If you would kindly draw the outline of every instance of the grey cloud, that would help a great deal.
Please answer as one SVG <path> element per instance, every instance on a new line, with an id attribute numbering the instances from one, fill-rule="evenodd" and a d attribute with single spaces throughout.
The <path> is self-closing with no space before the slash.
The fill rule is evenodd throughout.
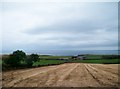
<path id="1" fill-rule="evenodd" d="M 24 18 L 24 13 L 27 14 L 38 16 L 38 22 L 40 21 L 42 17 L 47 21 L 48 19 L 53 20 L 53 23 L 47 23 L 49 24 L 48 26 L 45 22 L 43 27 L 38 25 L 42 23 L 37 23 L 34 25 L 30 27 L 31 28 L 25 26 L 30 23 L 25 23 L 24 27 L 21 31 L 21 28 L 19 31 L 15 31 L 9 35 L 9 37 L 4 37 L 3 50 L 7 49 L 11 50 L 16 49 L 23 49 L 27 51 L 30 50 L 57 50 L 61 49 L 62 50 L 67 49 L 65 50 L 73 49 L 77 50 L 78 49 L 86 49 L 93 48 L 97 50 L 99 48 L 104 49 L 104 48 L 108 49 L 108 47 L 109 47 L 113 48 L 118 46 L 118 42 L 117 36 L 116 36 L 118 32 L 117 25 L 117 7 L 115 3 L 91 3 L 87 4 L 82 8 L 77 4 L 71 3 L 70 5 L 66 6 L 67 4 L 57 6 L 56 4 L 55 6 L 56 8 L 52 7 L 51 9 L 52 5 L 50 5 L 50 9 L 45 5 L 39 6 L 39 4 L 36 5 L 38 6 L 33 5 L 34 4 L 27 5 L 24 2 L 24 5 L 20 4 L 21 5 L 14 4 L 10 6 L 6 6 L 6 8 L 3 9 L 7 12 L 11 11 L 9 10 L 11 9 L 15 12 L 24 11 L 23 16 Z M 11 22 L 10 28 L 6 30 L 6 32 L 13 27 L 15 26 L 12 24 L 17 22 L 17 19 L 13 21 L 9 21 L 7 22 Z M 18 36 L 24 36 L 18 40 L 16 34 L 16 33 L 22 34 Z M 26 42 L 27 38 L 29 40 L 36 40 L 34 41 Z M 67 19 L 66 19 L 70 14 L 71 18 Z M 9 39 L 14 35 L 13 40 Z M 42 7 L 46 7 L 46 9 L 41 9 Z M 27 37 L 26 38 L 25 42 L 23 37 Z M 19 42 L 17 43 L 16 44 L 16 39 Z M 32 5 L 35 7 L 32 9 Z M 15 9 L 16 5 L 18 8 Z M 64 18 L 61 19 L 61 17 L 65 17 Z M 56 18 L 55 22 L 53 19 L 55 19 Z M 30 10 L 28 10 L 29 8 L 30 6 Z M 83 16 L 84 18 L 80 17 Z M 8 7 L 12 7 L 10 8 L 8 8 Z M 5 39 L 7 39 L 9 40 L 5 40 Z M 55 8 L 55 13 L 54 11 Z M 54 18 L 55 15 L 56 17 Z M 47 20 L 45 19 L 48 18 Z M 19 30 L 19 25 L 18 28 Z M 17 29 L 12 29 L 15 30 Z"/>
<path id="2" fill-rule="evenodd" d="M 85 20 L 81 21 L 81 20 L 76 21 L 72 20 L 73 21 L 66 21 L 59 23 L 57 23 L 53 25 L 45 27 L 38 27 L 40 26 L 30 29 L 29 29 L 26 31 L 24 32 L 27 34 L 34 35 L 46 33 L 60 33 L 58 34 L 62 33 L 60 34 L 65 33 L 75 33 L 73 34 L 82 33 L 92 33 L 96 30 L 100 29 L 104 29 L 112 31 L 116 31 L 115 26 L 112 26 L 108 28 L 108 26 L 103 26 L 107 23 L 103 24 L 105 23 L 102 24 L 102 22 L 100 23 L 95 22 L 97 21 L 86 21 L 88 20 L 84 21 Z M 109 22 L 108 23 L 109 25 Z"/>
<path id="3" fill-rule="evenodd" d="M 63 45 L 59 44 L 61 43 L 59 42 L 55 44 L 48 44 L 50 45 L 46 44 L 41 44 L 43 43 L 36 45 L 34 44 L 30 45 L 34 47 L 31 47 L 35 50 L 82 50 L 84 48 L 86 50 L 91 48 L 92 49 L 96 49 L 96 50 L 101 47 L 102 48 L 106 47 L 104 48 L 111 47 L 111 48 L 114 47 L 118 46 L 117 43 L 118 42 L 112 42 L 114 43 L 108 42 L 109 43 L 105 42 L 107 43 L 94 44 L 96 43 L 91 44 L 87 43 L 88 44 L 80 44 L 76 45 L 70 44 L 68 43 L 67 45 L 67 43 Z"/>

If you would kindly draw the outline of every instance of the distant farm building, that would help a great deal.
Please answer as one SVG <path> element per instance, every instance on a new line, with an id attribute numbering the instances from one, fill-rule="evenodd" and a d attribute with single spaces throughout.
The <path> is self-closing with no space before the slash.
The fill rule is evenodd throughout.
<path id="1" fill-rule="evenodd" d="M 86 59 L 86 56 L 84 55 L 79 55 L 75 56 L 72 56 L 72 59 L 78 59 L 82 60 Z"/>
<path id="2" fill-rule="evenodd" d="M 59 60 L 69 60 L 69 58 L 59 58 Z"/>

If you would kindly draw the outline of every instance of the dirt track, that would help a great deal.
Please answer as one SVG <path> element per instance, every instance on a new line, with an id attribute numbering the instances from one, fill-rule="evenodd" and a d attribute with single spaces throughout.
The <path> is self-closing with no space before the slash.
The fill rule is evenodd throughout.
<path id="1" fill-rule="evenodd" d="M 57 65 L 53 66 L 43 67 L 28 69 L 12 71 L 7 72 L 3 72 L 3 87 L 61 87 L 59 86 L 64 87 L 113 87 L 118 86 L 118 64 L 110 64 L 106 65 L 102 64 L 91 64 L 73 63 L 69 63 L 65 64 Z"/>

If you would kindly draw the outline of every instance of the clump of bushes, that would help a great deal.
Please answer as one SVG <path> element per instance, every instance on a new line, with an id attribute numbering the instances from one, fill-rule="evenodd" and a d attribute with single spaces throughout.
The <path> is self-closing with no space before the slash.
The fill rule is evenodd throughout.
<path id="1" fill-rule="evenodd" d="M 28 67 L 32 66 L 34 62 L 39 61 L 39 55 L 36 54 L 32 54 L 28 56 L 25 61 Z"/>
<path id="2" fill-rule="evenodd" d="M 32 54 L 27 56 L 26 53 L 20 50 L 16 50 L 18 51 L 15 51 L 11 54 L 7 56 L 9 57 L 4 57 L 3 60 L 3 69 L 9 68 L 13 68 L 24 67 L 32 67 L 33 63 L 39 60 L 39 55 L 37 54 Z"/>
<path id="3" fill-rule="evenodd" d="M 26 54 L 22 51 L 18 50 L 16 51 L 15 51 L 11 54 L 10 54 L 8 58 L 3 60 L 5 64 L 7 64 L 9 66 L 13 67 L 17 67 L 21 65 L 21 61 L 24 61 L 26 58 Z"/>

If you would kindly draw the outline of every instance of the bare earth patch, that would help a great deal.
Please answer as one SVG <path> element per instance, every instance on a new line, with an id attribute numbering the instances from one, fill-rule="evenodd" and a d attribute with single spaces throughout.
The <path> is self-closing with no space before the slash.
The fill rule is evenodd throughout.
<path id="1" fill-rule="evenodd" d="M 7 72 L 3 72 L 3 82 L 2 86 L 5 87 L 117 87 L 118 85 L 118 65 L 120 64 L 95 64 L 77 63 L 68 63 L 59 65 L 43 67 L 36 68 L 26 69 L 11 71 Z"/>

